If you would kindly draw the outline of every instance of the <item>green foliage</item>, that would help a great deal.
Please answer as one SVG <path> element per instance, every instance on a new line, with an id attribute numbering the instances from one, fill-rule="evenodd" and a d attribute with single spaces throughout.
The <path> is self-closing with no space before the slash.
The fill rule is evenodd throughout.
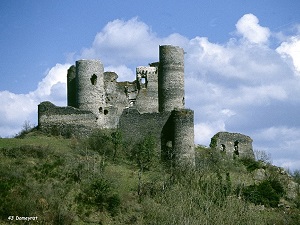
<path id="1" fill-rule="evenodd" d="M 131 154 L 131 158 L 136 161 L 137 164 L 141 171 L 145 169 L 148 170 L 152 167 L 157 164 L 158 160 L 158 155 L 157 144 L 155 138 L 150 135 L 146 137 L 133 148 Z"/>
<path id="2" fill-rule="evenodd" d="M 89 147 L 93 150 L 97 152 L 102 155 L 107 156 L 111 156 L 113 152 L 113 147 L 110 135 L 108 130 L 98 130 L 92 134 L 88 139 Z"/>
<path id="3" fill-rule="evenodd" d="M 292 174 L 292 176 L 295 182 L 299 184 L 300 186 L 300 170 L 295 170 Z"/>
<path id="4" fill-rule="evenodd" d="M 11 158 L 21 158 L 30 157 L 37 158 L 41 159 L 46 157 L 49 153 L 51 151 L 49 148 L 49 146 L 29 145 L 22 145 L 22 146 L 7 148 L 9 147 L 0 148 L 0 152 L 3 156 Z"/>
<path id="5" fill-rule="evenodd" d="M 73 139 L 65 139 L 61 137 L 43 136 L 37 133 L 27 133 L 23 139 L 0 139 L 0 224 L 9 224 L 7 217 L 11 215 L 38 216 L 40 224 L 171 224 L 268 224 L 297 224 L 299 217 L 299 210 L 294 208 L 284 215 L 282 208 L 272 210 L 267 207 L 277 205 L 278 198 L 284 197 L 283 187 L 276 175 L 276 170 L 268 171 L 268 180 L 256 185 L 248 185 L 253 181 L 249 172 L 241 161 L 229 159 L 227 155 L 215 149 L 201 147 L 197 148 L 197 163 L 196 168 L 175 168 L 171 170 L 161 164 L 157 144 L 151 135 L 136 145 L 132 143 L 123 144 L 122 135 L 116 130 L 109 130 L 96 133 L 86 140 Z M 266 205 L 264 210 L 250 202 Z M 106 163 L 105 171 L 101 166 L 105 157 Z M 252 161 L 246 161 L 244 165 L 253 165 Z M 261 164 L 255 168 L 265 165 Z"/>
<path id="6" fill-rule="evenodd" d="M 210 146 L 209 147 L 213 149 L 216 148 L 217 144 L 217 138 L 213 137 L 211 139 Z"/>
<path id="7" fill-rule="evenodd" d="M 276 207 L 278 207 L 280 197 L 284 194 L 284 190 L 282 184 L 277 180 L 266 180 L 256 185 L 251 185 L 247 187 L 243 190 L 243 195 L 245 199 L 257 205 L 259 204 L 267 206 Z"/>
<path id="8" fill-rule="evenodd" d="M 118 151 L 122 145 L 123 140 L 122 139 L 122 135 L 121 131 L 117 129 L 117 130 L 111 133 L 111 140 L 113 144 L 114 148 L 113 159 L 115 161 Z"/>
<path id="9" fill-rule="evenodd" d="M 96 207 L 98 210 L 102 211 L 106 208 L 112 215 L 116 215 L 119 207 L 120 205 L 120 198 L 117 194 L 112 192 L 112 188 L 110 182 L 107 180 L 103 178 L 99 178 L 92 181 L 91 180 L 91 184 L 86 187 L 79 195 L 77 198 L 78 202 L 83 204 Z"/>
<path id="10" fill-rule="evenodd" d="M 261 163 L 255 160 L 256 159 L 248 158 L 241 158 L 240 160 L 245 167 L 246 165 L 247 170 L 250 172 L 254 171 L 254 170 L 262 168 L 262 167 Z"/>

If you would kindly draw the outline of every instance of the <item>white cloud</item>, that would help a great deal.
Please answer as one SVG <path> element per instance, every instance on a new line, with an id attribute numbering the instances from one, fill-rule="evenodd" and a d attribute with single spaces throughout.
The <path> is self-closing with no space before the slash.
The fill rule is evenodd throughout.
<path id="1" fill-rule="evenodd" d="M 48 99 L 50 95 L 57 94 L 55 91 L 53 94 L 53 86 L 59 84 L 59 83 L 64 84 L 66 84 L 67 78 L 66 76 L 68 68 L 72 65 L 69 64 L 57 64 L 48 71 L 46 71 L 45 76 L 41 82 L 39 82 L 37 89 L 34 91 L 29 93 L 32 97 L 33 98 Z M 64 85 L 64 92 L 66 92 L 66 85 Z"/>
<path id="2" fill-rule="evenodd" d="M 195 143 L 201 144 L 204 145 L 209 146 L 211 138 L 218 132 L 221 131 L 225 131 L 225 126 L 224 122 L 220 120 L 221 121 L 206 122 L 195 124 L 194 128 L 195 138 Z"/>
<path id="3" fill-rule="evenodd" d="M 272 160 L 273 158 L 273 163 L 282 167 L 292 169 L 292 170 L 299 169 L 300 157 L 300 151 L 298 151 L 300 144 L 300 127 L 275 126 L 258 130 L 253 132 L 253 136 L 255 148 L 259 150 L 263 150 L 271 154 Z"/>
<path id="4" fill-rule="evenodd" d="M 131 69 L 124 65 L 121 65 L 117 66 L 111 66 L 105 67 L 105 71 L 110 71 L 116 72 L 116 73 L 118 76 L 118 81 L 133 81 L 135 77 L 135 72 Z"/>
<path id="5" fill-rule="evenodd" d="M 268 28 L 260 26 L 258 18 L 255 15 L 251 14 L 246 14 L 237 22 L 236 27 L 238 33 L 240 34 L 247 40 L 251 43 L 259 44 L 263 44 L 267 42 L 270 35 L 270 31 Z"/>
<path id="6" fill-rule="evenodd" d="M 136 17 L 126 21 L 118 19 L 108 23 L 96 36 L 91 47 L 83 49 L 80 57 L 89 59 L 94 58 L 100 58 L 106 66 L 117 66 L 121 64 L 141 64 L 149 63 L 158 60 L 158 46 L 165 44 L 178 45 L 182 46 L 188 43 L 188 39 L 179 34 L 172 34 L 163 38 L 159 38 L 156 33 L 153 32 L 149 26 Z"/>
<path id="7" fill-rule="evenodd" d="M 66 78 L 67 70 L 70 66 L 69 64 L 61 65 L 63 64 L 58 64 L 52 68 L 45 73 L 45 77 L 38 85 L 36 90 L 26 94 L 15 94 L 8 91 L 0 91 L 0 105 L 3 107 L 0 107 L 0 136 L 5 137 L 14 135 L 20 131 L 24 122 L 25 121 L 29 121 L 33 124 L 37 125 L 37 108 L 38 104 L 42 101 L 51 101 L 55 104 L 60 105 L 66 105 Z"/>
<path id="8" fill-rule="evenodd" d="M 281 43 L 281 45 L 276 49 L 282 56 L 284 58 L 292 61 L 292 63 L 297 71 L 298 72 L 300 73 L 300 36 L 292 36 L 294 37 L 290 37 L 286 42 Z"/>

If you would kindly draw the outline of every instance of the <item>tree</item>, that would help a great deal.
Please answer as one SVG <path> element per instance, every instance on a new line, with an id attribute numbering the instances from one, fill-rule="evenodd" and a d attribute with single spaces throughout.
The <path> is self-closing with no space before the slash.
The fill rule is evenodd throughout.
<path id="1" fill-rule="evenodd" d="M 122 134 L 118 128 L 116 131 L 111 134 L 112 142 L 114 146 L 113 161 L 115 160 L 117 153 L 118 149 L 120 146 L 122 142 Z"/>

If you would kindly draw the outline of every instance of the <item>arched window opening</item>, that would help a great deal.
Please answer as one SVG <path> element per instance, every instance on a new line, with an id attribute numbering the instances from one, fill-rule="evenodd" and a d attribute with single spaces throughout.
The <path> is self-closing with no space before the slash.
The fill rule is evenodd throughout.
<path id="1" fill-rule="evenodd" d="M 239 154 L 239 145 L 238 147 L 239 141 L 235 141 L 234 144 L 234 154 L 238 156 Z"/>
<path id="2" fill-rule="evenodd" d="M 226 146 L 223 144 L 221 144 L 221 149 L 224 153 L 226 150 Z"/>
<path id="3" fill-rule="evenodd" d="M 144 77 L 143 76 L 140 80 L 140 82 L 142 85 L 146 84 L 146 78 Z"/>
<path id="4" fill-rule="evenodd" d="M 92 84 L 92 85 L 96 85 L 97 81 L 97 76 L 94 74 L 93 74 L 90 79 Z"/>

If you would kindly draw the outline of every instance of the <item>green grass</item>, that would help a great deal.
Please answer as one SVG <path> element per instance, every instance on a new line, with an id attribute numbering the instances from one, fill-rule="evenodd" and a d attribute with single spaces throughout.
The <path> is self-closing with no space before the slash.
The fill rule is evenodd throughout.
<path id="1" fill-rule="evenodd" d="M 257 165 L 253 162 L 233 161 L 215 150 L 203 147 L 197 148 L 197 169 L 184 169 L 168 168 L 153 156 L 147 159 L 147 167 L 141 167 L 139 158 L 135 157 L 139 149 L 147 153 L 149 149 L 144 149 L 146 143 L 150 142 L 146 140 L 135 146 L 123 143 L 117 146 L 118 154 L 114 155 L 116 147 L 107 133 L 98 135 L 105 135 L 105 139 L 96 135 L 87 140 L 67 139 L 44 135 L 37 132 L 31 132 L 20 138 L 0 139 L 0 224 L 9 224 L 8 216 L 38 216 L 40 224 L 168 224 L 267 224 L 296 224 L 299 220 L 299 209 L 295 207 L 289 210 L 281 209 L 274 207 L 255 205 L 254 203 L 262 203 L 259 199 L 248 196 L 254 191 L 258 190 L 252 175 L 253 166 L 249 171 L 248 165 Z M 280 190 L 277 182 L 270 184 L 273 189 Z M 248 190 L 247 195 L 243 196 L 243 190 Z M 259 195 L 265 195 L 265 188 Z M 256 202 L 250 202 L 253 198 Z"/>

